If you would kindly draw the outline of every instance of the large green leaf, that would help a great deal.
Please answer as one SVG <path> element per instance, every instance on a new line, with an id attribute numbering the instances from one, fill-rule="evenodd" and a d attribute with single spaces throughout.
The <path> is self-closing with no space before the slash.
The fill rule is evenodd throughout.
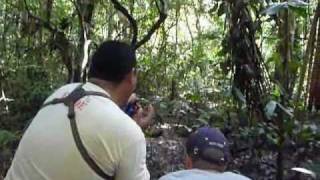
<path id="1" fill-rule="evenodd" d="M 295 60 L 291 61 L 289 63 L 289 69 L 291 73 L 296 73 L 301 64 L 301 63 Z"/>
<path id="2" fill-rule="evenodd" d="M 305 2 L 301 0 L 290 0 L 286 3 L 290 6 L 293 7 L 301 8 L 305 8 L 308 7 L 308 3 Z"/>
<path id="3" fill-rule="evenodd" d="M 246 104 L 246 99 L 244 95 L 240 90 L 241 89 L 236 88 L 238 87 L 233 87 L 232 89 L 234 93 L 234 95 L 238 100 L 244 104 Z"/>
<path id="4" fill-rule="evenodd" d="M 298 15 L 302 15 L 304 16 L 303 12 L 305 12 L 307 7 L 308 7 L 308 3 L 305 2 L 301 0 L 290 0 L 286 2 L 276 3 L 274 3 L 271 5 L 266 9 L 262 12 L 262 14 L 271 15 L 275 15 L 279 13 L 281 11 L 289 8 L 290 9 L 296 12 L 297 12 Z"/>
<path id="5" fill-rule="evenodd" d="M 270 15 L 274 15 L 278 14 L 281 10 L 289 8 L 288 7 L 288 6 L 287 2 L 283 2 L 279 3 L 274 3 L 271 5 L 261 13 L 263 14 Z"/>
<path id="6" fill-rule="evenodd" d="M 273 100 L 269 101 L 266 105 L 264 109 L 266 117 L 269 119 L 271 119 L 277 115 L 276 113 L 276 109 L 278 108 L 291 118 L 294 116 L 292 112 L 292 109 L 285 107 L 281 104 Z"/>
<path id="7" fill-rule="evenodd" d="M 275 85 L 273 92 L 272 90 L 272 95 L 277 99 L 279 99 L 281 95 L 281 90 L 279 86 L 277 85 Z"/>
<path id="8" fill-rule="evenodd" d="M 272 100 L 268 102 L 264 109 L 266 117 L 269 119 L 271 119 L 276 116 L 275 111 L 278 103 L 275 101 Z"/>

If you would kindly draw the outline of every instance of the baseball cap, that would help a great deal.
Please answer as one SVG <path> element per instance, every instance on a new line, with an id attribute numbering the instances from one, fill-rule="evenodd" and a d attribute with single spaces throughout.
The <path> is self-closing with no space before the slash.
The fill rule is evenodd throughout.
<path id="1" fill-rule="evenodd" d="M 221 131 L 215 128 L 206 127 L 202 127 L 197 130 L 188 137 L 186 144 L 186 148 L 188 155 L 194 158 L 199 158 L 206 161 L 217 164 L 226 164 L 231 158 L 228 142 L 227 140 Z"/>

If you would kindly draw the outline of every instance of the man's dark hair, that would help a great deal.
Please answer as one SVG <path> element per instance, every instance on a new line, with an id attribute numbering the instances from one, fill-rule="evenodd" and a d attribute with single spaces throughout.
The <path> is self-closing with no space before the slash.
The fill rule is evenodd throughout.
<path id="1" fill-rule="evenodd" d="M 135 50 L 129 45 L 125 43 L 117 41 L 106 41 L 101 44 L 93 55 L 89 71 L 88 78 L 96 78 L 117 83 L 121 82 L 124 79 L 125 75 L 129 73 L 136 65 L 136 59 Z"/>

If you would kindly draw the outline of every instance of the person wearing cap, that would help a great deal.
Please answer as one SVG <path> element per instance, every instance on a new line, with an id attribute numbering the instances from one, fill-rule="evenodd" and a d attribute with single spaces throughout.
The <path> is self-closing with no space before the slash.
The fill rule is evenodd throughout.
<path id="1" fill-rule="evenodd" d="M 100 180 L 104 179 L 127 180 L 149 180 L 150 176 L 146 166 L 146 141 L 141 128 L 148 125 L 147 121 L 153 113 L 152 106 L 143 112 L 144 116 L 140 115 L 134 120 L 124 113 L 123 108 L 136 87 L 137 79 L 135 50 L 125 43 L 114 41 L 106 41 L 100 45 L 93 55 L 89 71 L 89 81 L 85 83 L 74 83 L 63 86 L 54 92 L 47 100 L 34 118 L 24 134 L 20 142 L 11 166 L 4 180 Z"/>
<path id="2" fill-rule="evenodd" d="M 246 177 L 232 172 L 226 172 L 227 165 L 231 158 L 229 148 L 228 142 L 224 135 L 218 129 L 206 127 L 202 127 L 190 135 L 187 140 L 186 145 L 187 157 L 186 155 L 185 165 L 187 170 L 183 170 L 175 172 L 170 173 L 160 178 L 159 180 L 250 180 Z"/>

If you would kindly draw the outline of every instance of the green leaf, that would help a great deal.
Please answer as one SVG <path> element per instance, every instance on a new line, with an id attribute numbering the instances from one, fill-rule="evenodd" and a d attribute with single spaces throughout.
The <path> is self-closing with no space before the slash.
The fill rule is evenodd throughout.
<path id="1" fill-rule="evenodd" d="M 11 132 L 6 130 L 0 130 L 0 146 L 2 147 L 6 145 L 10 142 L 17 140 L 17 136 Z"/>
<path id="2" fill-rule="evenodd" d="M 297 71 L 300 66 L 300 62 L 294 61 L 295 60 L 289 62 L 289 68 L 290 72 L 295 74 L 296 72 L 297 74 Z"/>
<path id="3" fill-rule="evenodd" d="M 238 100 L 244 104 L 246 104 L 246 99 L 242 92 L 236 87 L 233 87 L 233 91 L 235 96 Z"/>
<path id="4" fill-rule="evenodd" d="M 295 120 L 293 119 L 285 119 L 284 123 L 285 121 L 285 127 L 284 125 L 285 132 L 289 134 L 290 136 L 292 134 L 295 126 Z"/>
<path id="5" fill-rule="evenodd" d="M 279 52 L 278 54 L 278 52 L 274 52 L 270 58 L 269 58 L 267 62 L 268 64 L 272 64 L 272 63 L 277 67 L 281 66 L 282 65 L 281 62 L 280 58 L 281 59 Z"/>
<path id="6" fill-rule="evenodd" d="M 217 14 L 219 16 L 223 15 L 225 12 L 225 4 L 223 3 L 221 4 L 220 4 Z"/>
<path id="7" fill-rule="evenodd" d="M 190 93 L 186 94 L 186 99 L 191 100 L 193 102 L 195 102 L 200 101 L 201 97 L 197 94 L 193 94 Z"/>
<path id="8" fill-rule="evenodd" d="M 276 116 L 275 111 L 278 103 L 275 101 L 272 100 L 268 102 L 264 109 L 266 117 L 269 119 L 271 119 Z"/>
<path id="9" fill-rule="evenodd" d="M 275 145 L 278 145 L 279 143 L 279 141 L 277 137 L 275 136 L 273 136 L 275 135 L 271 133 L 267 133 L 266 136 L 269 141 L 270 142 Z"/>
<path id="10" fill-rule="evenodd" d="M 275 85 L 275 87 L 272 93 L 272 95 L 274 95 L 278 100 L 280 98 L 281 94 L 281 90 L 278 85 Z"/>
<path id="11" fill-rule="evenodd" d="M 262 10 L 262 14 L 271 15 L 269 16 L 274 15 L 275 15 L 279 13 L 280 11 L 284 9 L 288 9 L 288 6 L 287 2 L 283 2 L 281 3 L 274 3 L 268 7 L 268 8 L 263 11 Z"/>
<path id="12" fill-rule="evenodd" d="M 305 8 L 295 7 L 290 7 L 290 11 L 291 10 L 297 15 L 303 17 L 307 17 L 308 15 L 307 10 Z"/>
<path id="13" fill-rule="evenodd" d="M 306 12 L 306 8 L 308 7 L 308 3 L 305 2 L 300 0 L 289 0 L 288 2 L 274 3 L 268 7 L 268 8 L 263 11 L 262 10 L 262 14 L 271 15 L 277 15 L 280 11 L 285 10 L 289 8 L 297 12 L 298 12 L 299 15 L 305 16 L 305 14 L 303 14 L 303 11 Z"/>
<path id="14" fill-rule="evenodd" d="M 160 104 L 160 108 L 165 109 L 168 107 L 166 103 L 161 102 Z"/>
<path id="15" fill-rule="evenodd" d="M 308 141 L 312 140 L 313 134 L 311 130 L 309 129 L 304 129 L 300 132 L 299 136 L 300 140 L 308 142 L 306 141 Z"/>
<path id="16" fill-rule="evenodd" d="M 199 118 L 197 119 L 196 120 L 202 124 L 200 125 L 208 125 L 208 123 L 205 119 Z"/>

